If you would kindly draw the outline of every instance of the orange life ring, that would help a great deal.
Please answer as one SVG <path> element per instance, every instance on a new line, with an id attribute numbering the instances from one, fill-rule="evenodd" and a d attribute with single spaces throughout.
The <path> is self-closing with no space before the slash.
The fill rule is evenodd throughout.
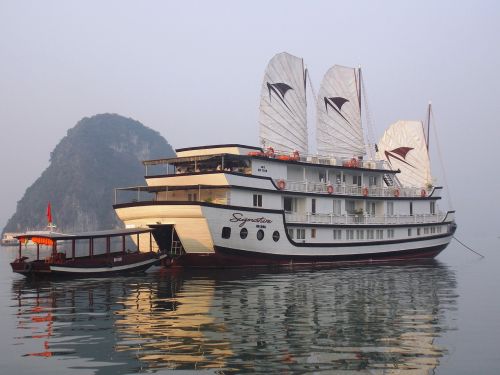
<path id="1" fill-rule="evenodd" d="M 368 196 L 369 191 L 368 188 L 369 187 L 363 187 L 362 192 L 364 197 Z"/>
<path id="2" fill-rule="evenodd" d="M 267 157 L 274 158 L 275 154 L 274 148 L 272 147 L 268 147 L 265 154 Z"/>
<path id="3" fill-rule="evenodd" d="M 329 194 L 333 194 L 334 190 L 334 188 L 330 183 L 327 187 L 327 193 Z"/>
<path id="4" fill-rule="evenodd" d="M 286 186 L 286 182 L 282 179 L 280 180 L 279 180 L 277 184 L 278 188 L 278 189 L 283 190 L 284 190 Z"/>
<path id="5" fill-rule="evenodd" d="M 421 192 L 421 197 L 426 197 L 427 195 L 427 193 L 425 189 L 422 189 Z"/>
<path id="6" fill-rule="evenodd" d="M 399 189 L 395 189 L 394 194 L 395 197 L 399 197 L 400 195 L 400 190 Z"/>

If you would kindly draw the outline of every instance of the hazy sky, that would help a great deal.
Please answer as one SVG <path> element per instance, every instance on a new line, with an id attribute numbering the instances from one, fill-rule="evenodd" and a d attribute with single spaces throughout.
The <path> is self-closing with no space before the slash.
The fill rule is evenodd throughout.
<path id="1" fill-rule="evenodd" d="M 133 118 L 158 131 L 176 148 L 194 145 L 229 143 L 257 144 L 259 91 L 265 66 L 274 53 L 285 51 L 304 58 L 317 91 L 324 72 L 333 64 L 362 65 L 371 113 L 377 138 L 390 123 L 398 119 L 423 119 L 428 99 L 433 101 L 444 161 L 461 231 L 469 233 L 497 232 L 500 184 L 497 150 L 500 145 L 499 114 L 500 88 L 500 2 L 496 1 L 218 1 L 41 1 L 0 0 L 0 163 L 2 179 L 0 185 L 0 228 L 4 225 L 24 191 L 48 165 L 50 152 L 71 127 L 83 117 L 106 112 L 116 113 Z"/>

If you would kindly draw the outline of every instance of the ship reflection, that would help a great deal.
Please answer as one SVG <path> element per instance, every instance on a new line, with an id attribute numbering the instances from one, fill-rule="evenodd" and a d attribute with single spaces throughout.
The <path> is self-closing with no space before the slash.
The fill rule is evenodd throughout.
<path id="1" fill-rule="evenodd" d="M 455 274 L 436 260 L 405 265 L 370 266 L 329 269 L 278 270 L 254 271 L 250 270 L 184 271 L 166 270 L 140 277 L 77 281 L 44 281 L 34 283 L 25 279 L 13 282 L 13 298 L 18 306 L 19 341 L 32 350 L 23 354 L 31 358 L 65 356 L 68 367 L 89 368 L 100 374 L 179 369 L 220 369 L 225 372 L 288 372 L 341 371 L 376 374 L 429 374 L 437 367 L 446 350 L 435 342 L 448 329 L 449 317 L 456 308 Z"/>

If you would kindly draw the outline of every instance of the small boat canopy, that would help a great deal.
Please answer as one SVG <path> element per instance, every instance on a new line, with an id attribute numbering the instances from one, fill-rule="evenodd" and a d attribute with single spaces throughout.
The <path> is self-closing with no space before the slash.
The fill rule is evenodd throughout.
<path id="1" fill-rule="evenodd" d="M 48 239 L 53 241 L 70 240 L 90 239 L 95 238 L 101 238 L 112 237 L 125 236 L 145 233 L 152 232 L 155 228 L 135 228 L 133 229 L 115 229 L 99 231 L 90 232 L 72 233 L 60 233 L 54 232 L 41 234 L 37 233 L 30 234 L 30 233 L 18 235 L 14 237 L 19 240 L 37 238 L 43 238 Z"/>

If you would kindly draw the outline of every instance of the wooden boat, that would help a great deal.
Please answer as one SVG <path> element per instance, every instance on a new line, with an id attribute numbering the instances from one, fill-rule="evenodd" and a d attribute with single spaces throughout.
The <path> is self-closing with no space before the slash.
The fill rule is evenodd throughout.
<path id="1" fill-rule="evenodd" d="M 153 229 L 147 228 L 139 229 L 123 229 L 71 234 L 51 233 L 40 235 L 23 234 L 16 237 L 19 242 L 19 249 L 18 258 L 11 263 L 12 271 L 27 276 L 55 276 L 78 277 L 89 277 L 104 276 L 142 272 L 166 258 L 167 254 L 160 251 L 153 251 L 154 238 L 152 233 Z M 27 240 L 36 243 L 36 259 L 30 260 L 28 256 L 23 256 L 23 243 Z M 51 254 L 41 260 L 40 256 L 40 246 L 51 246 Z M 136 249 L 132 251 L 126 247 L 126 240 L 128 236 L 134 236 Z M 77 245 L 81 246 L 83 242 L 88 248 L 87 256 L 77 256 Z M 150 241 L 141 241 L 148 247 L 146 251 L 141 251 L 140 238 L 144 236 L 148 237 Z M 111 242 L 119 242 L 120 249 L 111 249 Z M 95 242 L 104 243 L 104 248 L 95 247 Z"/>

